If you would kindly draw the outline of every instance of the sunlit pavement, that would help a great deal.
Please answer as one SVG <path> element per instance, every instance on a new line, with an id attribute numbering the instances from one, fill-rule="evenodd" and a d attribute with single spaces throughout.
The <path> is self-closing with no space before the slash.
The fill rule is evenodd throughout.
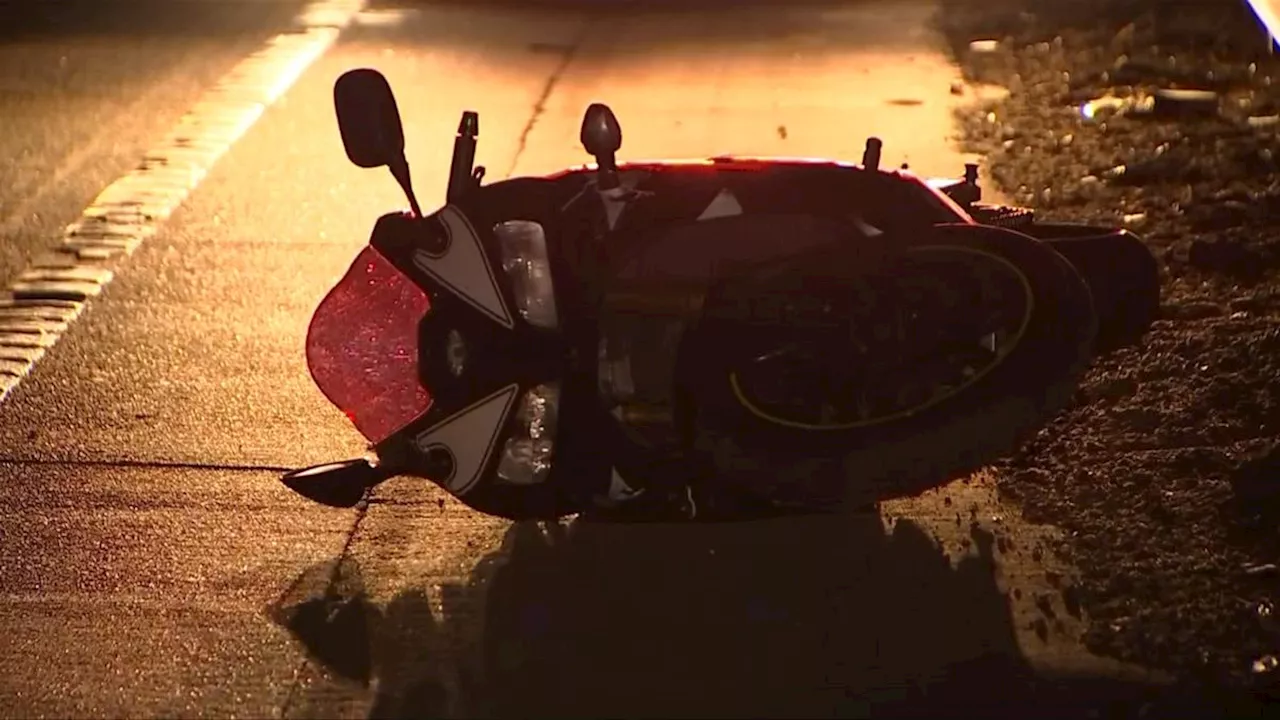
<path id="1" fill-rule="evenodd" d="M 309 506 L 276 482 L 277 470 L 358 455 L 362 440 L 312 386 L 300 353 L 310 311 L 363 246 L 376 215 L 404 204 L 390 176 L 347 164 L 332 115 L 331 82 L 353 65 L 379 67 L 398 91 L 416 187 L 425 207 L 440 202 L 459 112 L 480 112 L 479 161 L 493 179 L 586 161 L 577 141 L 580 112 L 591 100 L 610 102 L 623 124 L 625 158 L 728 153 L 858 157 L 868 134 L 884 138 L 886 159 L 929 175 L 960 173 L 964 159 L 951 148 L 950 109 L 968 96 L 929 28 L 929 3 L 874 2 L 627 14 L 422 3 L 374 7 L 232 148 L 156 237 L 150 238 L 0 410 L 0 716 L 384 716 L 851 715 L 908 698 L 932 682 L 936 697 L 992 702 L 1031 675 L 1027 665 L 1117 675 L 1118 669 L 1087 656 L 1074 639 L 1080 627 L 1061 591 L 1071 577 L 1039 548 L 1047 529 L 1028 527 L 978 477 L 915 500 L 889 504 L 879 517 L 708 528 L 522 528 L 474 515 L 425 483 L 401 478 L 381 486 L 367 510 L 344 512 Z M 195 77 L 215 76 L 269 32 L 290 4 L 262 2 L 261 25 L 211 40 L 193 31 L 187 43 L 214 43 L 206 64 L 192 59 Z M 74 216 L 97 188 L 57 198 L 34 189 L 22 196 L 54 218 Z M 165 117 L 184 110 L 166 99 L 116 114 L 165 129 Z M 112 93 L 154 93 L 166 79 L 134 75 Z M 41 243 L 36 233 L 8 261 L 12 267 Z M 67 39 L 33 39 L 37 53 Z M 101 167 L 127 169 L 124 151 Z M 137 45 L 124 34 L 102 42 Z"/>

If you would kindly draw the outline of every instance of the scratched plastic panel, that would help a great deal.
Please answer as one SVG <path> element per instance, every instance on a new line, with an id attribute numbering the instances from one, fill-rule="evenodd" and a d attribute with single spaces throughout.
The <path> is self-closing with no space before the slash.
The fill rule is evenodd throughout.
<path id="1" fill-rule="evenodd" d="M 328 399 L 347 414 L 359 432 L 376 445 L 423 414 L 431 404 L 430 396 L 418 377 L 418 324 L 429 308 L 428 296 L 371 246 L 362 251 L 341 281 L 331 290 L 318 307 L 309 326 L 306 349 L 308 365 L 314 381 Z"/>

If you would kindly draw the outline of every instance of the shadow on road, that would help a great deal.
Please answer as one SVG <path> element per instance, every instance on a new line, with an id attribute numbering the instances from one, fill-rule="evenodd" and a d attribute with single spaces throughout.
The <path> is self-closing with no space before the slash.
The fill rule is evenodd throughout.
<path id="1" fill-rule="evenodd" d="M 848 716 L 914 699 L 929 681 L 962 676 L 980 667 L 1015 667 L 1017 651 L 1005 601 L 992 583 L 989 564 L 976 558 L 954 569 L 916 525 L 903 522 L 887 536 L 877 515 L 865 515 L 851 522 L 822 518 L 704 528 L 656 529 L 583 524 L 558 537 L 542 535 L 528 528 L 516 530 L 510 561 L 488 586 L 485 671 L 493 716 L 520 716 L 522 708 L 537 707 L 546 715 L 607 716 L 623 712 L 639 716 Z"/>
<path id="2" fill-rule="evenodd" d="M 495 562 L 482 563 L 466 588 L 443 588 L 443 620 L 434 615 L 424 588 L 408 590 L 380 609 L 365 599 L 354 560 L 312 568 L 273 613 L 329 671 L 374 688 L 373 717 L 770 717 L 1133 717 L 1152 690 L 1105 679 L 1046 677 L 1033 672 L 1017 648 L 1007 600 L 995 585 L 989 546 L 954 567 L 917 525 L 901 519 L 887 533 L 876 515 L 848 520 L 828 518 L 704 527 L 614 526 L 580 523 L 570 526 L 513 525 Z"/>

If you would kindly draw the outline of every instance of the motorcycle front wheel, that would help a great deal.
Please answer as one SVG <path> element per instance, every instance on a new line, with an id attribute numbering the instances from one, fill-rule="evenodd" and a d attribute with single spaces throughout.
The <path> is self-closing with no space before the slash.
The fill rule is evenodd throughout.
<path id="1" fill-rule="evenodd" d="M 1009 229 L 951 224 L 901 243 L 900 250 L 867 274 L 801 273 L 766 281 L 747 305 L 771 308 L 755 318 L 739 299 L 717 301 L 736 310 L 717 312 L 714 299 L 687 350 L 690 361 L 684 389 L 691 406 L 693 442 L 711 459 L 721 480 L 782 504 L 829 507 L 840 504 L 859 507 L 897 497 L 913 496 L 1000 458 L 1067 406 L 1089 362 L 1098 323 L 1090 292 L 1077 270 L 1046 244 Z"/>

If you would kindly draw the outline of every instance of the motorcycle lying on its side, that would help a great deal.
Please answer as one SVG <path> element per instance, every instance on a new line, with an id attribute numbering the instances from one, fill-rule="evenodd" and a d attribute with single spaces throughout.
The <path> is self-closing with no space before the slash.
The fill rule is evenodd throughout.
<path id="1" fill-rule="evenodd" d="M 396 475 L 428 478 L 479 512 L 515 519 L 548 519 L 577 514 L 609 520 L 731 520 L 779 514 L 830 512 L 920 493 L 1006 454 L 1068 404 L 1094 353 L 1142 335 L 1160 303 L 1155 260 L 1138 238 L 1120 229 L 1036 222 L 1029 210 L 982 204 L 975 165 L 953 183 L 927 182 L 904 170 L 880 169 L 881 141 L 870 138 L 862 162 L 734 157 L 689 161 L 617 162 L 623 135 L 616 115 L 602 103 L 586 108 L 580 139 L 595 163 L 542 177 L 518 177 L 485 185 L 475 158 L 478 116 L 464 112 L 455 143 L 445 206 L 423 214 L 412 190 L 399 111 L 388 81 L 374 69 L 356 69 L 338 78 L 333 95 L 345 153 L 360 168 L 387 166 L 405 191 L 412 209 L 379 217 L 370 241 L 316 310 L 307 335 L 307 361 L 315 383 L 369 441 L 373 456 L 288 473 L 284 484 L 312 500 L 338 507 L 353 507 L 377 484 Z"/>

